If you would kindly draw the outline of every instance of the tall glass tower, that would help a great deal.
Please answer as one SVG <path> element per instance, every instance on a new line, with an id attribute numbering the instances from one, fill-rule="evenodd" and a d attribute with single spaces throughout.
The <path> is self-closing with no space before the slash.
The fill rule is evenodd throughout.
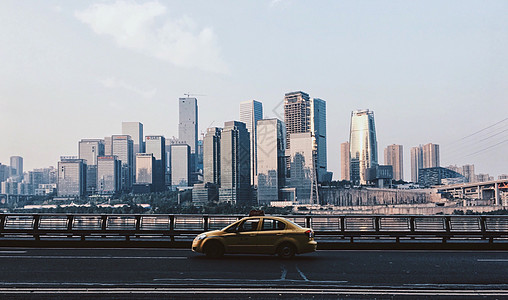
<path id="1" fill-rule="evenodd" d="M 198 108 L 197 99 L 188 97 L 186 98 L 179 98 L 179 141 L 190 146 L 190 153 L 191 157 L 190 161 L 191 165 L 191 172 L 195 172 L 197 164 L 198 131 Z"/>
<path id="2" fill-rule="evenodd" d="M 355 184 L 366 184 L 366 169 L 378 165 L 378 159 L 377 142 L 374 118 L 374 112 L 367 109 L 365 110 L 359 110 L 351 112 L 350 143 L 350 180 Z"/>
<path id="3" fill-rule="evenodd" d="M 251 184 L 256 186 L 257 182 L 257 148 L 256 144 L 257 130 L 257 121 L 263 119 L 263 110 L 262 103 L 255 100 L 249 100 L 251 101 L 240 102 L 240 122 L 245 123 L 248 130 L 250 134 L 250 145 L 251 149 L 250 153 L 251 159 Z"/>

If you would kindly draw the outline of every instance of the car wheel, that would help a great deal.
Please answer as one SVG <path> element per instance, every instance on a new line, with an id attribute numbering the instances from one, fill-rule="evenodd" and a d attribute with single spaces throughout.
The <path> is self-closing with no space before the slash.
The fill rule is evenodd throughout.
<path id="1" fill-rule="evenodd" d="M 282 243 L 278 248 L 277 253 L 281 258 L 288 259 L 294 257 L 296 253 L 296 249 L 294 245 L 290 243 Z"/>
<path id="2" fill-rule="evenodd" d="M 224 250 L 223 246 L 219 242 L 213 241 L 211 242 L 209 242 L 205 245 L 204 252 L 205 253 L 207 257 L 214 258 L 219 258 L 223 256 L 224 254 Z"/>

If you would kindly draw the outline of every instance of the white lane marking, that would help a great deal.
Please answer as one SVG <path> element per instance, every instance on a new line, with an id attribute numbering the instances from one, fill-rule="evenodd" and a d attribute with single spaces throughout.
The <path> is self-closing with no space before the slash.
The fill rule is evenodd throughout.
<path id="1" fill-rule="evenodd" d="M 27 251 L 0 251 L 0 254 L 22 254 L 27 253 Z"/>
<path id="2" fill-rule="evenodd" d="M 305 275 L 298 267 L 297 265 L 296 268 L 298 272 L 304 281 L 309 281 L 309 280 Z"/>
<path id="3" fill-rule="evenodd" d="M 315 289 L 301 288 L 276 288 L 272 289 L 260 288 L 165 288 L 161 287 L 145 288 L 53 288 L 17 288 L 0 288 L 0 292 L 8 294 L 24 294 L 28 293 L 47 294 L 94 294 L 98 293 L 109 294 L 139 294 L 144 293 L 155 294 L 168 293 L 193 294 L 199 293 L 204 294 L 249 294 L 253 293 L 266 294 L 319 294 L 323 295 L 330 294 L 378 295 L 439 296 L 508 296 L 508 290 L 441 290 L 437 289 L 423 290 L 397 289 L 378 289 L 368 288 L 364 289 L 346 288 Z"/>
<path id="4" fill-rule="evenodd" d="M 165 259 L 176 260 L 180 259 L 184 260 L 189 259 L 186 257 L 167 257 L 163 256 L 159 257 L 141 256 L 103 256 L 55 256 L 43 255 L 39 256 L 17 255 L 0 255 L 0 259 L 5 258 L 9 258 L 32 259 Z"/>
<path id="5" fill-rule="evenodd" d="M 157 278 L 152 280 L 156 282 L 161 281 L 173 281 L 177 282 L 182 281 L 186 282 L 187 281 L 212 282 L 219 282 L 223 283 L 225 282 L 237 283 L 242 282 L 242 284 L 246 282 L 265 283 L 273 283 L 274 280 L 252 279 L 229 279 L 217 278 L 213 279 L 209 278 L 204 279 L 186 278 Z M 334 285 L 347 283 L 349 281 L 321 281 L 309 280 L 308 283 L 325 284 L 332 284 Z M 281 279 L 275 280 L 276 282 L 281 281 L 303 283 L 303 280 L 294 279 L 296 280 L 290 279 L 286 279 L 285 276 L 283 280 L 281 276 Z"/>
<path id="6" fill-rule="evenodd" d="M 477 262 L 508 262 L 508 259 L 477 259 Z"/>
<path id="7" fill-rule="evenodd" d="M 287 269 L 286 269 L 285 265 L 281 265 L 281 271 L 282 269 L 281 276 L 280 280 L 285 280 L 286 278 L 287 273 Z"/>

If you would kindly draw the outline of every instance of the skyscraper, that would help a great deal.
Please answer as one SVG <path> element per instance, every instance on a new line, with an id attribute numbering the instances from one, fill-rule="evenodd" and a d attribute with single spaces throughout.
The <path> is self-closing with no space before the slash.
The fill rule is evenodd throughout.
<path id="1" fill-rule="evenodd" d="M 104 137 L 104 154 L 105 156 L 109 156 L 112 155 L 112 137 L 110 136 L 106 136 L 108 137 Z"/>
<path id="2" fill-rule="evenodd" d="M 217 127 L 208 128 L 203 141 L 203 167 L 204 183 L 212 183 L 220 186 L 221 182 L 220 177 L 220 159 L 221 153 L 220 149 L 221 139 L 221 135 L 222 129 Z"/>
<path id="3" fill-rule="evenodd" d="M 418 182 L 419 174 L 419 169 L 423 168 L 422 146 L 421 145 L 416 147 L 412 147 L 410 151 L 411 155 L 411 182 L 416 183 Z"/>
<path id="4" fill-rule="evenodd" d="M 378 159 L 377 142 L 374 118 L 374 112 L 367 109 L 354 111 L 351 114 L 350 141 L 350 157 L 351 161 L 350 168 L 350 180 L 355 184 L 367 184 L 366 169 L 378 165 Z"/>
<path id="5" fill-rule="evenodd" d="M 255 100 L 249 100 L 251 101 L 240 102 L 240 122 L 246 123 L 246 127 L 250 134 L 251 160 L 251 185 L 257 185 L 256 175 L 257 177 L 257 171 L 256 152 L 257 154 L 256 143 L 257 121 L 263 119 L 263 108 L 262 103 Z"/>
<path id="6" fill-rule="evenodd" d="M 122 163 L 122 170 L 121 174 L 122 182 L 122 190 L 126 191 L 130 190 L 134 181 L 134 173 L 133 169 L 134 165 L 133 141 L 129 135 L 112 135 L 112 151 L 113 155 L 117 156 Z"/>
<path id="7" fill-rule="evenodd" d="M 290 183 L 290 187 L 295 188 L 296 190 L 296 199 L 299 204 L 318 204 L 318 191 L 315 167 L 314 153 L 312 141 L 313 138 L 310 132 L 304 133 L 294 133 L 290 135 L 291 142 L 290 157 L 290 170 L 291 174 Z"/>
<path id="8" fill-rule="evenodd" d="M 180 187 L 187 187 L 190 185 L 191 169 L 191 159 L 190 146 L 186 144 L 174 144 L 170 146 L 171 152 L 171 184 L 173 189 Z"/>
<path id="9" fill-rule="evenodd" d="M 318 180 L 320 182 L 324 181 L 324 178 L 327 172 L 327 150 L 326 127 L 326 103 L 324 100 L 317 98 L 313 98 L 311 102 L 311 132 L 314 137 L 314 150 L 316 154 L 316 165 Z"/>
<path id="10" fill-rule="evenodd" d="M 152 153 L 138 153 L 136 156 L 136 184 L 147 184 L 151 185 L 153 190 L 154 178 L 154 172 L 155 159 Z"/>
<path id="11" fill-rule="evenodd" d="M 88 194 L 94 194 L 97 189 L 97 165 L 99 156 L 104 156 L 104 141 L 100 139 L 82 139 L 78 144 L 78 154 L 79 158 L 84 160 L 87 165 L 87 190 Z"/>
<path id="12" fill-rule="evenodd" d="M 219 201 L 233 204 L 238 203 L 247 204 L 251 204 L 250 185 L 250 161 L 250 136 L 244 123 L 236 121 L 231 121 L 224 124 L 224 128 L 221 134 L 221 144 L 220 148 L 221 156 L 221 166 L 220 170 L 221 178 L 221 187 L 219 191 Z"/>
<path id="13" fill-rule="evenodd" d="M 387 146 L 384 151 L 384 161 L 385 165 L 391 165 L 393 168 L 393 180 L 404 180 L 403 171 L 403 145 L 396 145 L 394 144 Z"/>
<path id="14" fill-rule="evenodd" d="M 327 156 L 326 133 L 326 103 L 324 100 L 317 98 L 310 99 L 309 95 L 301 91 L 285 93 L 284 104 L 284 120 L 286 125 L 287 135 L 286 141 L 287 143 L 287 153 L 290 153 L 290 135 L 294 133 L 301 133 L 310 132 L 312 139 L 312 146 L 314 150 L 315 168 L 318 181 L 323 181 L 327 171 Z"/>
<path id="15" fill-rule="evenodd" d="M 80 197 L 86 195 L 86 163 L 83 159 L 79 159 L 75 157 L 62 157 L 58 163 L 58 174 L 57 195 L 60 197 Z"/>
<path id="16" fill-rule="evenodd" d="M 257 192 L 258 198 L 258 204 L 263 205 L 269 205 L 271 201 L 277 201 L 282 199 L 280 189 L 285 186 L 286 170 L 285 152 L 286 136 L 285 127 L 283 122 L 277 119 L 266 119 L 257 121 L 257 141 L 258 149 L 257 153 L 258 171 L 258 188 Z"/>
<path id="17" fill-rule="evenodd" d="M 117 156 L 108 155 L 106 156 L 98 156 L 97 174 L 97 190 L 98 194 L 105 195 L 112 195 L 118 193 L 121 189 L 122 179 L 121 175 L 122 169 L 122 164 Z"/>
<path id="18" fill-rule="evenodd" d="M 341 159 L 341 180 L 345 180 L 349 181 L 350 179 L 350 147 L 349 142 L 343 142 L 345 143 L 341 143 L 341 151 L 340 149 L 341 156 L 340 161 Z"/>
<path id="19" fill-rule="evenodd" d="M 197 158 L 198 132 L 198 107 L 196 98 L 188 98 L 179 98 L 179 141 L 186 144 L 190 146 L 191 162 L 191 172 L 196 172 Z"/>
<path id="20" fill-rule="evenodd" d="M 20 181 L 23 174 L 23 158 L 20 156 L 11 156 L 10 158 L 10 162 L 11 176 L 19 179 Z"/>
<path id="21" fill-rule="evenodd" d="M 135 156 L 138 153 L 145 153 L 144 149 L 143 134 L 143 124 L 139 122 L 122 122 L 122 135 L 129 135 L 133 141 L 133 151 Z"/>
<path id="22" fill-rule="evenodd" d="M 422 149 L 423 164 L 423 168 L 429 168 L 438 167 L 440 166 L 440 162 L 439 145 L 430 143 L 425 145 L 424 145 Z"/>
<path id="23" fill-rule="evenodd" d="M 155 160 L 154 164 L 153 183 L 153 187 L 154 191 L 161 191 L 165 189 L 165 184 L 166 148 L 166 142 L 164 136 L 156 135 L 146 136 L 145 146 L 146 148 L 146 153 L 152 153 Z"/>

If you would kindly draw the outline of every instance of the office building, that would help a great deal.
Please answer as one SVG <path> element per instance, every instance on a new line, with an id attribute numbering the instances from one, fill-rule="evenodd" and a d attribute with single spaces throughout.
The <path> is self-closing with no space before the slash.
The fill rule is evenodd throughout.
<path id="1" fill-rule="evenodd" d="M 98 194 L 105 195 L 112 195 L 120 192 L 122 187 L 122 163 L 117 156 L 108 155 L 108 156 L 98 156 L 97 173 L 97 190 Z"/>
<path id="2" fill-rule="evenodd" d="M 10 167 L 6 165 L 4 165 L 0 163 L 0 182 L 2 182 L 6 180 L 10 177 Z"/>
<path id="3" fill-rule="evenodd" d="M 284 123 L 277 119 L 264 119 L 257 122 L 257 140 L 258 150 L 257 155 L 258 169 L 258 182 L 257 197 L 259 205 L 270 205 L 270 202 L 282 200 L 281 189 L 285 186 L 286 172 L 285 146 L 286 142 L 286 133 Z"/>
<path id="4" fill-rule="evenodd" d="M 290 187 L 296 189 L 296 201 L 300 204 L 318 204 L 319 202 L 317 181 L 315 169 L 314 151 L 312 142 L 313 138 L 310 132 L 304 133 L 294 133 L 290 135 L 291 142 L 290 157 Z"/>
<path id="5" fill-rule="evenodd" d="M 221 135 L 221 140 L 220 151 L 221 157 L 220 166 L 220 176 L 221 186 L 219 190 L 219 201 L 234 204 L 252 204 L 250 184 L 251 183 L 250 172 L 250 136 L 245 124 L 237 121 L 225 122 Z"/>
<path id="6" fill-rule="evenodd" d="M 190 186 L 191 172 L 191 159 L 190 146 L 186 144 L 174 144 L 170 146 L 171 154 L 171 183 L 172 189 L 176 189 L 182 187 L 186 187 Z"/>
<path id="7" fill-rule="evenodd" d="M 82 139 L 78 144 L 78 157 L 84 160 L 87 165 L 87 193 L 90 195 L 95 193 L 97 188 L 97 164 L 98 160 L 97 157 L 104 156 L 104 141 L 101 139 Z"/>
<path id="8" fill-rule="evenodd" d="M 210 202 L 219 202 L 219 190 L 218 186 L 213 183 L 207 182 L 209 183 L 202 183 L 194 185 L 192 191 L 192 201 L 195 206 L 203 206 Z"/>
<path id="9" fill-rule="evenodd" d="M 138 153 L 136 156 L 136 184 L 148 184 L 153 186 L 154 180 L 155 158 L 152 153 Z"/>
<path id="10" fill-rule="evenodd" d="M 287 153 L 290 153 L 290 135 L 294 133 L 301 133 L 310 132 L 312 137 L 312 144 L 314 152 L 315 166 L 315 172 L 317 172 L 317 177 L 318 181 L 325 181 L 325 178 L 329 177 L 327 173 L 326 117 L 326 103 L 324 100 L 317 98 L 310 99 L 309 95 L 301 91 L 285 93 L 284 104 L 284 120 L 286 127 L 287 135 L 286 139 Z"/>
<path id="11" fill-rule="evenodd" d="M 393 165 L 376 165 L 371 167 L 366 170 L 367 182 L 375 187 L 380 188 L 388 188 L 392 186 L 393 172 Z"/>
<path id="12" fill-rule="evenodd" d="M 104 155 L 107 156 L 112 155 L 112 137 L 110 136 L 106 137 L 105 136 L 103 140 L 104 142 Z"/>
<path id="13" fill-rule="evenodd" d="M 436 185 L 440 185 L 444 179 L 457 178 L 462 178 L 461 182 L 465 181 L 463 176 L 459 173 L 442 167 L 433 167 L 429 168 L 420 168 L 418 174 L 419 178 L 418 179 L 418 184 L 421 186 L 428 187 Z"/>
<path id="14" fill-rule="evenodd" d="M 257 173 L 256 153 L 257 149 L 256 144 L 257 121 L 263 119 L 263 108 L 262 103 L 255 100 L 249 100 L 251 101 L 240 102 L 240 122 L 246 123 L 246 127 L 250 135 L 250 144 L 251 150 L 250 154 L 251 158 L 251 185 L 256 185 L 257 183 L 256 179 Z"/>
<path id="15" fill-rule="evenodd" d="M 367 184 L 366 174 L 366 170 L 377 165 L 378 163 L 377 139 L 376 134 L 374 116 L 374 112 L 367 109 L 365 110 L 359 110 L 351 112 L 350 141 L 350 158 L 351 162 L 350 167 L 350 180 L 356 185 L 360 184 L 362 185 Z"/>
<path id="16" fill-rule="evenodd" d="M 220 169 L 221 165 L 220 161 L 221 153 L 220 149 L 221 141 L 221 137 L 222 129 L 217 127 L 211 127 L 213 128 L 208 128 L 203 141 L 203 171 L 204 183 L 212 183 L 220 187 L 221 182 L 220 177 Z"/>
<path id="17" fill-rule="evenodd" d="M 166 141 L 164 137 L 159 135 L 149 135 L 151 136 L 146 136 L 145 140 L 146 153 L 152 153 L 155 160 L 154 164 L 153 183 L 153 191 L 161 191 L 165 190 L 165 182 L 166 164 L 167 166 L 166 157 Z"/>
<path id="18" fill-rule="evenodd" d="M 502 174 L 498 176 L 498 180 L 507 180 L 508 178 L 508 174 Z"/>
<path id="19" fill-rule="evenodd" d="M 191 160 L 191 172 L 196 172 L 197 160 L 198 133 L 198 107 L 196 98 L 179 98 L 179 139 L 180 143 L 184 143 L 190 146 Z"/>
<path id="20" fill-rule="evenodd" d="M 404 180 L 403 169 L 403 145 L 396 145 L 394 144 L 387 146 L 384 151 L 384 161 L 385 165 L 389 165 L 392 166 L 393 174 L 393 180 L 399 181 Z"/>
<path id="21" fill-rule="evenodd" d="M 11 176 L 16 180 L 17 180 L 21 181 L 23 174 L 23 158 L 20 156 L 11 156 L 10 159 L 10 164 Z"/>
<path id="22" fill-rule="evenodd" d="M 131 188 L 134 181 L 134 172 L 133 168 L 134 164 L 133 141 L 129 135 L 112 135 L 112 151 L 113 155 L 118 157 L 122 164 L 122 170 L 121 174 L 122 182 L 122 190 L 128 192 L 129 192 Z"/>
<path id="23" fill-rule="evenodd" d="M 133 142 L 133 150 L 135 156 L 138 153 L 144 153 L 145 151 L 143 139 L 143 124 L 139 122 L 122 122 L 122 135 L 129 135 L 131 138 Z"/>
<path id="24" fill-rule="evenodd" d="M 344 180 L 349 181 L 350 179 L 350 147 L 349 142 L 343 142 L 345 143 L 341 143 L 340 149 L 341 173 L 341 180 Z"/>
<path id="25" fill-rule="evenodd" d="M 58 197 L 71 197 L 78 198 L 86 195 L 86 164 L 85 160 L 74 157 L 68 156 L 70 157 L 62 157 L 58 163 L 58 176 L 57 193 Z"/>

